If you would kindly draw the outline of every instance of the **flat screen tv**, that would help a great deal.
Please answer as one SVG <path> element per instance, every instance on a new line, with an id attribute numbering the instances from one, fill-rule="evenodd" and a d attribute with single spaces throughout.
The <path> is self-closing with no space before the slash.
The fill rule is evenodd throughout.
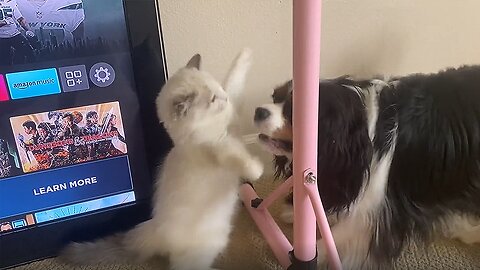
<path id="1" fill-rule="evenodd" d="M 127 229 L 149 217 L 153 174 L 158 163 L 171 146 L 171 142 L 156 117 L 154 99 L 167 78 L 158 3 L 154 0 L 0 0 L 0 269 L 54 256 L 64 244 L 71 241 L 88 240 Z"/>

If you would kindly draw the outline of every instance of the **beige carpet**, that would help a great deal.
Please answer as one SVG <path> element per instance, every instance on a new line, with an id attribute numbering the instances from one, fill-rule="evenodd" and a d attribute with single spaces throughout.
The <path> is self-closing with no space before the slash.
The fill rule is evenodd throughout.
<path id="1" fill-rule="evenodd" d="M 244 270 L 264 269 L 268 270 L 281 269 L 272 254 L 269 248 L 245 210 L 240 207 L 238 214 L 234 222 L 234 229 L 229 247 L 218 259 L 215 267 L 223 269 Z M 426 249 L 413 245 L 406 250 L 396 264 L 396 269 L 409 269 L 413 270 L 422 269 L 457 269 L 467 270 L 480 269 L 480 244 L 474 247 L 464 245 L 460 243 L 452 241 L 443 241 L 430 246 Z M 17 270 L 57 270 L 64 269 L 93 270 L 129 270 L 166 269 L 166 262 L 161 259 L 156 259 L 142 265 L 99 265 L 84 267 L 73 267 L 62 264 L 55 259 L 50 259 L 15 268 Z M 271 178 L 265 178 L 255 184 L 258 194 L 262 196 L 267 194 L 274 188 L 274 184 Z M 270 209 L 273 216 L 278 216 L 280 208 L 278 202 Z M 280 223 L 286 234 L 291 236 L 292 230 L 290 226 Z"/>

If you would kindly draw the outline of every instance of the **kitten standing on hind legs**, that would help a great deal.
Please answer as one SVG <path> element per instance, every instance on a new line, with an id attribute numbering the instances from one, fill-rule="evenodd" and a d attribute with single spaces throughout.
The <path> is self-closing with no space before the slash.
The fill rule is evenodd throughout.
<path id="1" fill-rule="evenodd" d="M 174 144 L 164 161 L 156 182 L 153 206 L 152 219 L 138 225 L 128 232 L 91 243 L 74 243 L 67 247 L 63 253 L 65 259 L 74 263 L 99 263 L 129 258 L 140 262 L 158 254 L 170 258 L 170 268 L 180 270 L 209 269 L 217 256 L 227 245 L 232 226 L 231 221 L 238 202 L 238 191 L 241 179 L 255 181 L 263 174 L 263 165 L 258 159 L 250 155 L 245 146 L 239 139 L 230 134 L 228 130 L 235 112 L 232 100 L 244 86 L 245 77 L 250 65 L 250 50 L 244 50 L 234 61 L 223 87 L 209 74 L 200 70 L 200 55 L 195 55 L 186 66 L 175 73 L 165 84 L 156 101 L 158 114 Z"/>

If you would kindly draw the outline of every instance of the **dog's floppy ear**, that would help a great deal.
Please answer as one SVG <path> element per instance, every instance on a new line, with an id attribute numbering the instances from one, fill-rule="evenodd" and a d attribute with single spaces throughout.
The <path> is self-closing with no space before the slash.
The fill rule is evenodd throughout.
<path id="1" fill-rule="evenodd" d="M 173 104 L 173 112 L 174 118 L 175 120 L 183 117 L 187 115 L 188 111 L 192 104 L 195 98 L 195 94 L 192 94 L 188 95 L 183 95 L 178 97 L 174 99 Z"/>
<path id="2" fill-rule="evenodd" d="M 186 66 L 188 68 L 192 68 L 200 70 L 201 62 L 201 55 L 199 54 L 195 54 L 189 61 Z"/>
<path id="3" fill-rule="evenodd" d="M 373 154 L 373 146 L 368 133 L 368 124 L 363 103 L 353 91 L 342 87 L 327 85 L 321 85 L 320 90 L 319 146 L 318 150 L 319 158 L 318 169 L 319 179 L 318 184 L 325 209 L 332 211 L 346 209 L 357 197 L 368 175 Z"/>

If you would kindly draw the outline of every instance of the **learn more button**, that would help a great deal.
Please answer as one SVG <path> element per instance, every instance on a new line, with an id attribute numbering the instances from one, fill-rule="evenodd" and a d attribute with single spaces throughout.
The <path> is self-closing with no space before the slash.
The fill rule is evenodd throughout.
<path id="1" fill-rule="evenodd" d="M 60 85 L 56 69 L 52 67 L 51 69 L 47 69 L 14 73 L 7 74 L 6 77 L 10 93 L 12 99 L 20 99 L 41 96 L 61 93 Z"/>

